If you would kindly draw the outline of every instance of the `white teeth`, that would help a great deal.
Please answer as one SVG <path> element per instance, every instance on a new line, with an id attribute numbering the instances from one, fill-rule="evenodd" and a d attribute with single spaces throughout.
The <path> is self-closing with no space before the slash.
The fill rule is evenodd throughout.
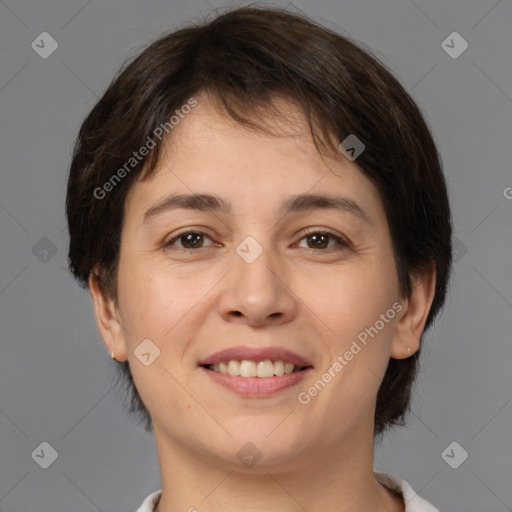
<path id="1" fill-rule="evenodd" d="M 283 361 L 279 360 L 274 362 L 274 371 L 275 375 L 280 376 L 284 375 L 284 370 L 285 366 Z"/>
<path id="2" fill-rule="evenodd" d="M 259 362 L 258 361 L 257 368 L 257 377 L 261 378 L 265 378 L 272 377 L 274 374 L 274 365 L 271 360 L 267 360 Z"/>
<path id="3" fill-rule="evenodd" d="M 295 368 L 294 364 L 280 360 L 273 361 L 267 360 L 257 362 L 249 360 L 244 360 L 240 361 L 234 360 L 226 361 L 211 365 L 209 365 L 209 369 L 224 374 L 228 374 L 232 376 L 267 378 L 275 376 L 282 376 L 285 374 L 289 374 L 300 371 L 299 367 Z"/>
<path id="4" fill-rule="evenodd" d="M 291 363 L 286 363 L 284 366 L 284 370 L 285 374 L 289 374 L 293 372 L 294 370 L 294 365 Z"/>
<path id="5" fill-rule="evenodd" d="M 238 361 L 234 360 L 230 360 L 228 363 L 228 374 L 232 376 L 240 376 L 240 369 L 241 363 Z"/>
<path id="6" fill-rule="evenodd" d="M 243 377 L 254 377 L 257 375 L 256 364 L 254 361 L 244 360 L 243 359 L 240 365 L 240 375 Z"/>

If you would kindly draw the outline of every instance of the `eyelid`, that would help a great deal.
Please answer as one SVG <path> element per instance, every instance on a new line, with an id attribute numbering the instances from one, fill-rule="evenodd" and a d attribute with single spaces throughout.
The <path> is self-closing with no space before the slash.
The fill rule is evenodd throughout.
<path id="1" fill-rule="evenodd" d="M 322 252 L 339 249 L 340 248 L 347 248 L 351 247 L 351 243 L 345 236 L 338 234 L 330 229 L 318 227 L 309 227 L 311 228 L 306 228 L 299 233 L 300 234 L 299 243 L 307 236 L 310 234 L 320 234 L 329 235 L 337 241 L 339 245 L 325 249 L 305 248 L 314 252 Z M 179 238 L 187 234 L 197 234 L 208 237 L 213 241 L 213 238 L 205 232 L 198 229 L 191 228 L 189 227 L 182 230 L 173 235 L 170 239 L 166 240 L 162 243 L 162 247 L 165 248 L 172 246 Z M 206 247 L 202 247 L 195 249 L 191 249 L 178 247 L 179 250 L 187 252 L 200 252 L 201 249 L 205 249 Z M 207 247 L 210 247 L 216 244 L 212 244 Z"/>
<path id="2" fill-rule="evenodd" d="M 188 234 L 197 234 L 208 237 L 213 241 L 213 238 L 205 232 L 200 229 L 191 228 L 185 228 L 181 231 L 176 232 L 178 233 L 173 234 L 171 238 L 165 239 L 161 244 L 163 248 L 169 247 L 172 243 L 177 241 L 181 237 Z M 198 249 L 189 249 L 177 247 L 184 251 L 191 251 L 198 252 Z"/>
<path id="3" fill-rule="evenodd" d="M 351 242 L 344 236 L 335 232 L 331 229 L 319 227 L 314 227 L 308 228 L 301 232 L 301 237 L 299 240 L 299 242 L 309 234 L 320 234 L 329 235 L 337 241 L 340 247 L 346 248 L 351 247 Z M 328 251 L 331 249 L 336 249 L 336 247 L 332 247 L 327 249 L 309 249 L 315 252 L 319 252 Z"/>

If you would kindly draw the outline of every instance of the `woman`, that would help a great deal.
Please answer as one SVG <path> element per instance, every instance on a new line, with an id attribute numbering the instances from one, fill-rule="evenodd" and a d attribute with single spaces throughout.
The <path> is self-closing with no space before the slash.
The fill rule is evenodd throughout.
<path id="1" fill-rule="evenodd" d="M 75 146 L 68 185 L 67 210 L 70 236 L 69 267 L 80 282 L 90 290 L 102 339 L 132 388 L 132 409 L 140 412 L 155 436 L 163 488 L 146 497 L 138 512 L 261 510 L 272 511 L 436 511 L 401 478 L 373 471 L 374 439 L 391 426 L 404 424 L 424 334 L 443 306 L 451 269 L 451 219 L 447 190 L 435 144 L 418 107 L 390 72 L 376 59 L 347 39 L 302 16 L 278 9 L 237 8 L 202 24 L 192 25 L 159 38 L 122 70 L 84 122 Z"/>

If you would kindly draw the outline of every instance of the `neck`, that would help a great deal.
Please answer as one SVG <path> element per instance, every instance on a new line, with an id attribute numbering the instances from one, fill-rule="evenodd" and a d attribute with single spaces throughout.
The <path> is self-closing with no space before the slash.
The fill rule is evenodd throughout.
<path id="1" fill-rule="evenodd" d="M 162 496 L 155 512 L 174 512 L 178 510 L 193 512 L 230 512 L 235 511 L 296 512 L 300 510 L 311 512 L 329 511 L 346 512 L 364 511 L 381 512 L 403 512 L 405 507 L 402 499 L 397 498 L 388 490 L 375 480 L 373 470 L 373 434 L 365 443 L 360 432 L 352 442 L 339 442 L 334 450 L 332 445 L 303 451 L 289 463 L 265 466 L 258 464 L 250 468 L 214 457 L 172 442 L 155 426 L 154 432 L 158 450 L 162 482 Z"/>

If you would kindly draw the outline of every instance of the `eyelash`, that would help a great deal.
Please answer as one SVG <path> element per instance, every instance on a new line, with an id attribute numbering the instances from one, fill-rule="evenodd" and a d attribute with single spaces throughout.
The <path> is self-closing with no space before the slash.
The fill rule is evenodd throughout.
<path id="1" fill-rule="evenodd" d="M 307 249 L 316 253 L 324 253 L 329 252 L 333 249 L 336 250 L 344 250 L 350 246 L 346 240 L 332 232 L 328 230 L 320 230 L 316 228 L 313 228 L 304 233 L 302 237 L 299 241 L 301 241 L 309 235 L 313 234 L 328 235 L 332 237 L 338 244 L 338 247 L 333 247 L 322 249 L 307 248 Z M 195 234 L 205 236 L 211 239 L 209 235 L 201 231 L 191 230 L 183 231 L 177 234 L 170 240 L 162 244 L 162 248 L 169 248 L 178 240 L 182 237 L 189 234 Z M 182 248 L 178 247 L 174 248 L 184 253 L 197 253 L 202 249 L 207 249 L 204 247 L 194 249 Z"/>

